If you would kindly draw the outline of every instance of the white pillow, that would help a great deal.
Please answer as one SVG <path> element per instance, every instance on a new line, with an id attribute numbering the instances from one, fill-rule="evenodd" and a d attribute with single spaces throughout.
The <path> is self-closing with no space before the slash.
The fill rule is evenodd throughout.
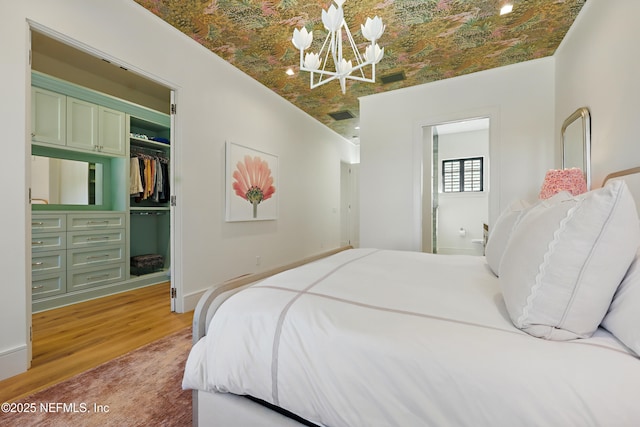
<path id="1" fill-rule="evenodd" d="M 624 181 L 619 180 L 610 182 L 605 187 L 551 205 L 540 203 L 531 208 L 521 220 L 513 232 L 505 249 L 500 268 L 500 283 L 508 312 L 515 326 L 534 336 L 555 340 L 565 340 L 591 336 L 603 319 L 611 302 L 612 298 L 634 257 L 640 240 L 640 229 L 635 203 Z"/>
<path id="2" fill-rule="evenodd" d="M 640 253 L 639 251 L 616 292 L 608 312 L 601 325 L 608 330 L 622 342 L 640 357 Z"/>
<path id="3" fill-rule="evenodd" d="M 510 235 L 514 227 L 525 210 L 530 207 L 529 203 L 523 200 L 514 200 L 500 215 L 496 221 L 490 233 L 485 249 L 485 258 L 490 268 L 497 277 L 499 274 L 499 268 L 502 257 Z"/>
<path id="4" fill-rule="evenodd" d="M 485 258 L 491 269 L 496 276 L 499 276 L 499 270 L 501 261 L 507 244 L 512 233 L 516 228 L 521 220 L 527 213 L 531 209 L 538 204 L 542 204 L 546 206 L 550 206 L 572 197 L 570 193 L 566 191 L 562 191 L 545 200 L 542 200 L 533 205 L 523 200 L 517 200 L 511 203 L 509 207 L 504 211 L 501 214 L 494 225 L 489 237 L 485 250 Z"/>

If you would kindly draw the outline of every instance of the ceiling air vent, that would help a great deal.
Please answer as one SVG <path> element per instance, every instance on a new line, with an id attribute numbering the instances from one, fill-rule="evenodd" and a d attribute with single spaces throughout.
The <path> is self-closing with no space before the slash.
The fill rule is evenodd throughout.
<path id="1" fill-rule="evenodd" d="M 380 77 L 380 79 L 383 84 L 387 84 L 404 80 L 406 79 L 406 77 L 403 71 L 398 72 L 385 75 Z"/>
<path id="2" fill-rule="evenodd" d="M 343 110 L 345 111 L 340 111 L 336 112 L 328 113 L 333 119 L 337 121 L 351 119 L 356 117 L 349 111 L 347 110 Z"/>

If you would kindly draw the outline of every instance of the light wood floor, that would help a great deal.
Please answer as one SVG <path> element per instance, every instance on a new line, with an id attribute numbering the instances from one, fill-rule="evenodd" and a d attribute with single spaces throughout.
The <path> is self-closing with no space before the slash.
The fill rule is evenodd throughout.
<path id="1" fill-rule="evenodd" d="M 33 332 L 33 354 L 32 367 L 26 372 L 0 382 L 0 402 L 13 401 L 99 365 L 153 341 L 157 340 L 192 324 L 193 312 L 179 314 L 170 312 L 169 282 L 34 314 L 32 320 Z"/>

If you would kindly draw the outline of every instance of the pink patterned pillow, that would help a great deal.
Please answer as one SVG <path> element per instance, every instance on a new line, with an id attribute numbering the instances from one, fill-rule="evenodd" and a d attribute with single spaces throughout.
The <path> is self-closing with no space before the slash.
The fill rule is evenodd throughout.
<path id="1" fill-rule="evenodd" d="M 569 168 L 571 169 L 549 170 L 546 175 L 539 196 L 540 199 L 546 199 L 562 191 L 568 191 L 574 196 L 587 192 L 586 182 L 583 174 L 581 170 L 577 168 Z"/>

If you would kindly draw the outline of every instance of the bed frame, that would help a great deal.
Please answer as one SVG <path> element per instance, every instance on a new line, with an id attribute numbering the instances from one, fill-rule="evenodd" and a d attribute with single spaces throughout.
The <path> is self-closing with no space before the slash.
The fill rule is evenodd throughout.
<path id="1" fill-rule="evenodd" d="M 210 393 L 193 389 L 192 393 L 193 407 L 193 425 L 202 427 L 209 426 L 221 427 L 232 426 L 272 427 L 295 427 L 313 424 L 305 424 L 303 420 L 297 420 L 288 415 L 281 413 L 248 398 L 227 393 Z M 208 325 L 215 312 L 224 301 L 236 293 L 256 282 L 281 272 L 315 261 L 351 248 L 353 246 L 346 246 L 324 252 L 292 263 L 255 274 L 244 275 L 213 287 L 203 294 L 195 308 L 193 322 L 193 344 L 206 335 Z"/>

